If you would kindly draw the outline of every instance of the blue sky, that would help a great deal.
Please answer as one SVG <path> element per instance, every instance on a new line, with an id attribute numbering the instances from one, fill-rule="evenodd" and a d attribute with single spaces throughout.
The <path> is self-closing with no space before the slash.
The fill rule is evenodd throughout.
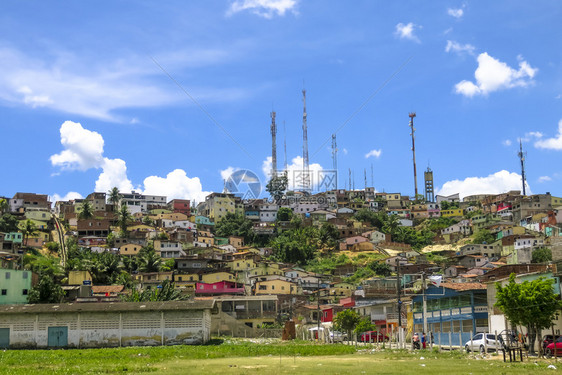
<path id="1" fill-rule="evenodd" d="M 422 191 L 422 171 L 429 165 L 433 170 L 437 190 L 445 194 L 495 193 L 520 187 L 519 138 L 527 154 L 527 181 L 532 192 L 562 196 L 562 56 L 560 23 L 562 6 L 558 1 L 447 1 L 375 1 L 219 0 L 201 2 L 111 1 L 81 2 L 1 2 L 0 7 L 0 125 L 2 140 L 3 174 L 0 195 L 10 196 L 19 191 L 48 194 L 56 198 L 72 198 L 113 187 L 200 201 L 206 192 L 223 190 L 223 178 L 238 168 L 250 169 L 263 179 L 271 149 L 269 129 L 271 109 L 277 112 L 278 166 L 283 166 L 283 123 L 286 130 L 288 162 L 293 170 L 302 164 L 302 88 L 306 87 L 310 163 L 313 170 L 332 169 L 331 136 L 337 129 L 339 188 L 347 186 L 349 168 L 353 170 L 356 189 L 364 186 L 364 169 L 378 191 L 413 193 L 411 142 L 408 112 L 415 112 L 418 187 Z"/>

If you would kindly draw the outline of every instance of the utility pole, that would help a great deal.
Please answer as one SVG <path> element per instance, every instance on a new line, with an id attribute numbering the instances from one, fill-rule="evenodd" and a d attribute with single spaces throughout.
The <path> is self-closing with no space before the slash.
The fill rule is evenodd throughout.
<path id="1" fill-rule="evenodd" d="M 276 136 L 277 130 L 275 120 L 276 116 L 276 112 L 272 111 L 270 114 L 271 118 L 271 125 L 272 147 L 272 165 L 271 178 L 273 178 L 277 177 L 277 165 L 276 144 Z"/>
<path id="2" fill-rule="evenodd" d="M 321 315 L 320 302 L 320 277 L 318 277 L 317 290 L 317 337 L 319 342 L 320 340 L 320 330 L 321 320 L 320 313 Z"/>
<path id="3" fill-rule="evenodd" d="M 425 276 L 425 272 L 422 272 L 422 282 L 423 302 L 423 333 L 427 332 L 427 304 L 426 287 Z"/>
<path id="4" fill-rule="evenodd" d="M 523 152 L 522 147 L 522 142 L 520 138 L 520 150 L 518 154 L 519 160 L 520 158 L 521 168 L 522 188 L 523 196 L 527 195 L 526 194 L 526 190 L 525 186 L 526 181 L 525 170 L 525 164 L 526 152 Z"/>
<path id="5" fill-rule="evenodd" d="M 415 139 L 414 132 L 415 134 L 414 121 L 414 117 L 416 117 L 416 112 L 411 112 L 413 113 L 409 113 L 410 121 L 409 125 L 411 128 L 412 145 L 413 159 L 414 180 L 415 190 L 415 195 L 414 199 L 417 199 L 418 192 L 417 183 L 416 162 L 415 155 Z"/>
<path id="6" fill-rule="evenodd" d="M 287 171 L 287 155 L 286 138 L 286 134 L 285 121 L 283 121 L 284 139 L 284 170 Z"/>
<path id="7" fill-rule="evenodd" d="M 400 264 L 399 257 L 396 258 L 397 279 L 397 289 L 398 317 L 398 327 L 400 328 L 402 327 L 401 310 L 402 305 L 401 296 L 401 287 L 400 268 Z"/>

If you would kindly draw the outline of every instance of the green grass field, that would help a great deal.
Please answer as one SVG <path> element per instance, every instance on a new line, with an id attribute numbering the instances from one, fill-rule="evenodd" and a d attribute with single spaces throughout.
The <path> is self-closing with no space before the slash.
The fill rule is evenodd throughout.
<path id="1" fill-rule="evenodd" d="M 551 363 L 562 369 L 562 364 L 544 360 L 531 360 L 520 363 L 504 363 L 499 356 L 482 357 L 455 352 L 450 353 L 391 351 L 387 350 L 359 349 L 344 345 L 317 345 L 307 342 L 282 343 L 274 341 L 255 342 L 236 340 L 221 342 L 216 341 L 211 345 L 197 346 L 149 347 L 136 347 L 109 349 L 60 350 L 9 350 L 0 352 L 0 374 L 138 374 L 144 373 L 187 374 L 269 374 L 373 374 L 517 374 L 540 373 L 556 373 L 561 371 L 547 368 Z"/>

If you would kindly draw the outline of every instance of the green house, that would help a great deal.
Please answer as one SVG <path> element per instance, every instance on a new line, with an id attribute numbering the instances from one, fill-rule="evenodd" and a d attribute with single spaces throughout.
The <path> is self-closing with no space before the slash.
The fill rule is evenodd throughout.
<path id="1" fill-rule="evenodd" d="M 27 303 L 28 295 L 32 285 L 32 275 L 31 271 L 8 269 L 0 269 L 0 304 L 12 304 Z"/>

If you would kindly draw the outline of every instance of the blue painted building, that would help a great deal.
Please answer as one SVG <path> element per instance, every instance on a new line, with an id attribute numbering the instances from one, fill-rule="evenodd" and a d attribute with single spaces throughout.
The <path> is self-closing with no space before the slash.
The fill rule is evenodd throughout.
<path id="1" fill-rule="evenodd" d="M 462 345 L 478 332 L 488 331 L 487 293 L 485 285 L 480 283 L 443 283 L 438 287 L 430 284 L 426 290 L 427 308 L 427 333 L 432 332 L 434 336 L 434 343 L 444 345 L 452 345 L 457 346 Z M 423 295 L 418 295 L 412 298 L 413 306 L 413 326 L 414 332 L 423 332 Z"/>

